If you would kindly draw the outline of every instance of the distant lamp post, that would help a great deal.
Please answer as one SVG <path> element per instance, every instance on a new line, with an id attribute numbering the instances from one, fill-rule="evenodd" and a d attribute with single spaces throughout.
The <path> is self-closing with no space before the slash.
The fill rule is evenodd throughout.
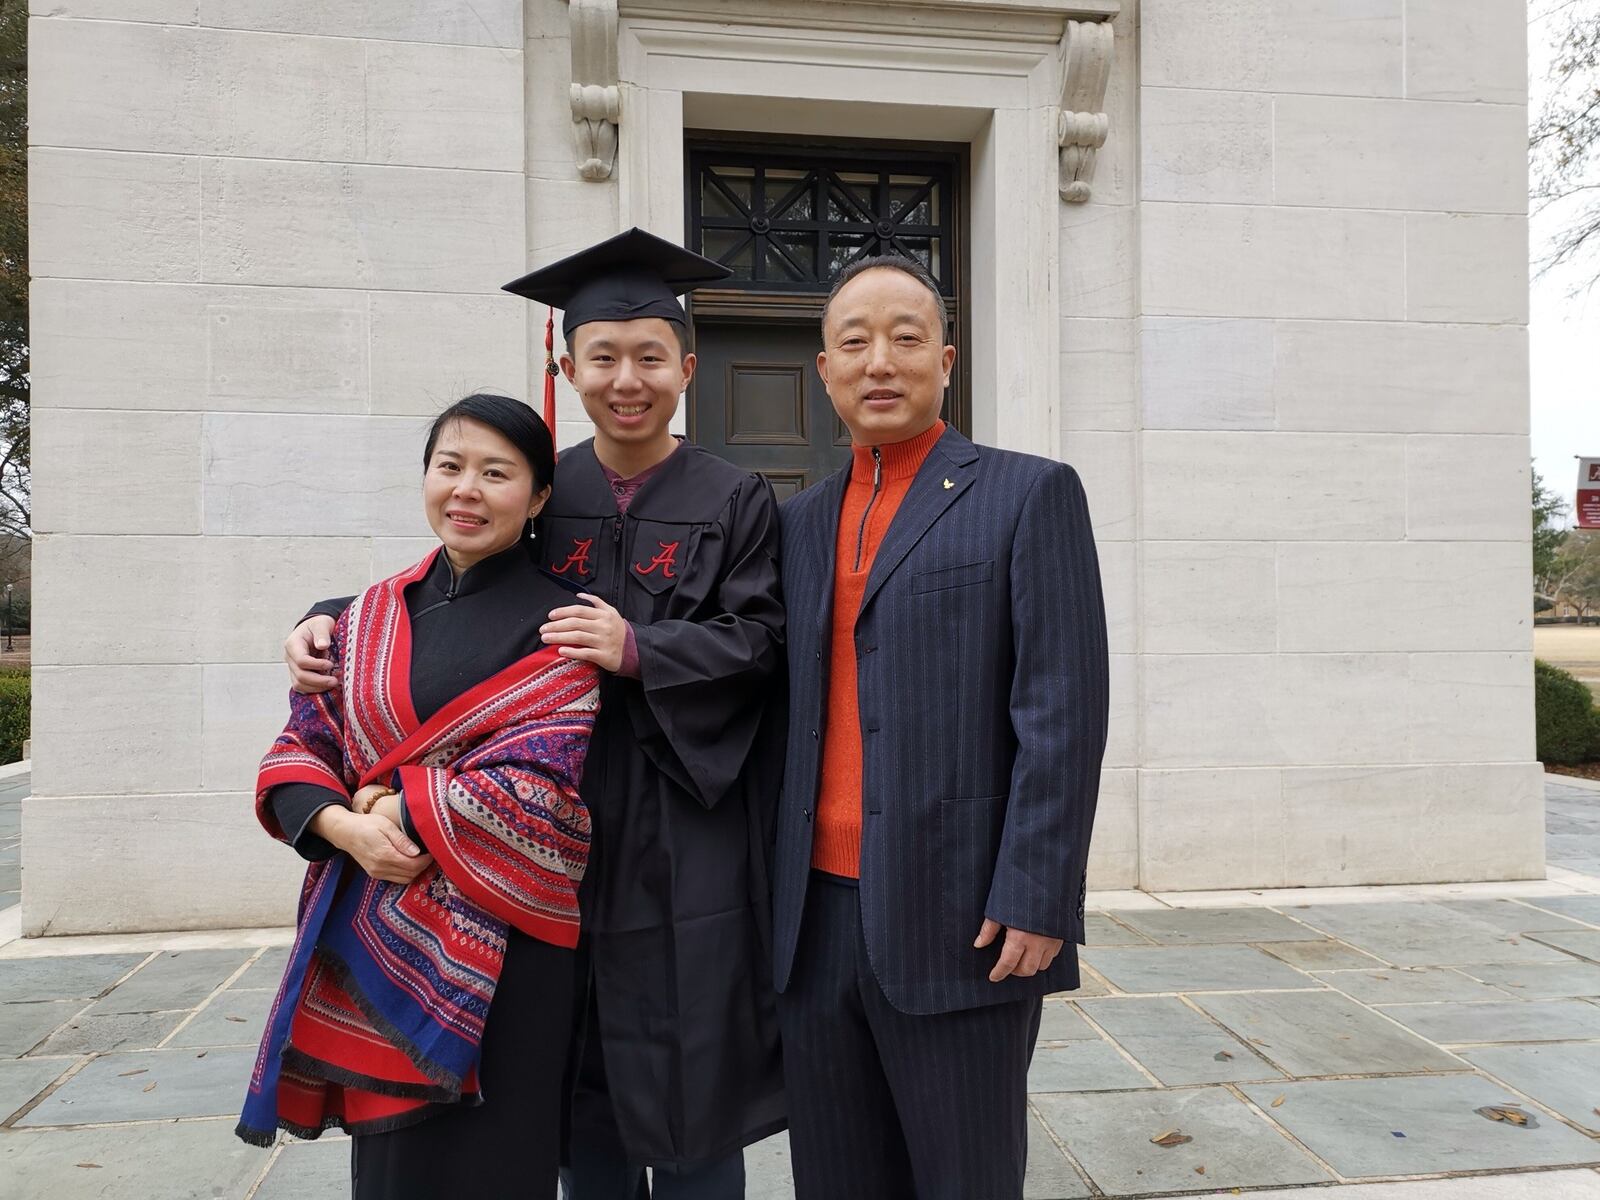
<path id="1" fill-rule="evenodd" d="M 12 599 L 14 584 L 6 583 L 5 588 L 6 609 L 5 630 L 5 650 L 9 652 L 14 649 L 13 634 Z"/>

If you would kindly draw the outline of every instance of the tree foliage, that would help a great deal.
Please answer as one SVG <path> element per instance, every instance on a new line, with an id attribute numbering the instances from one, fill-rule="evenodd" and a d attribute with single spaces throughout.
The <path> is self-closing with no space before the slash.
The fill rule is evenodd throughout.
<path id="1" fill-rule="evenodd" d="M 1548 576 L 1565 532 L 1561 519 L 1566 513 L 1567 505 L 1559 495 L 1546 486 L 1535 469 L 1532 473 L 1532 513 L 1533 569 L 1536 582 Z"/>
<path id="2" fill-rule="evenodd" d="M 0 0 L 0 535 L 31 537 L 29 402 L 28 260 L 27 203 L 27 4 L 22 0 Z"/>
<path id="3" fill-rule="evenodd" d="M 1569 603 L 1581 618 L 1600 612 L 1600 531 L 1574 529 L 1565 534 L 1553 559 L 1546 581 L 1551 600 Z"/>
<path id="4" fill-rule="evenodd" d="M 1535 0 L 1532 10 L 1536 27 L 1546 22 L 1555 54 L 1550 71 L 1551 91 L 1531 130 L 1531 197 L 1535 214 L 1549 214 L 1556 228 L 1549 251 L 1538 261 L 1541 271 L 1572 265 L 1583 288 L 1600 281 L 1600 0 Z"/>

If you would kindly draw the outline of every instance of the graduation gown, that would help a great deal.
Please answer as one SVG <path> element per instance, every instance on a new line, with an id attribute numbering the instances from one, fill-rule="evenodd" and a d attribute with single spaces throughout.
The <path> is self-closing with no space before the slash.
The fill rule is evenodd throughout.
<path id="1" fill-rule="evenodd" d="M 635 629 L 640 678 L 605 677 L 581 790 L 593 820 L 591 865 L 580 895 L 610 1101 L 626 1154 L 635 1163 L 676 1166 L 718 1157 L 782 1129 L 785 1118 L 770 967 L 769 850 L 777 787 L 769 702 L 782 656 L 783 618 L 776 564 L 778 521 L 769 484 L 692 444 L 682 444 L 640 488 L 623 516 L 589 441 L 560 455 L 551 502 L 541 516 L 541 561 L 546 570 L 613 604 Z"/>

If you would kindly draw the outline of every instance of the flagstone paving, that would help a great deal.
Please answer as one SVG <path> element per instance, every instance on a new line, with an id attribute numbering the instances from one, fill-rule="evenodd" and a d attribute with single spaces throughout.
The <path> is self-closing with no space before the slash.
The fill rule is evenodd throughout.
<path id="1" fill-rule="evenodd" d="M 1557 873 L 1562 881 L 1487 892 L 1350 890 L 1355 902 L 1294 903 L 1135 896 L 1089 915 L 1082 990 L 1047 1000 L 1030 1077 L 1030 1160 L 1026 1200 L 1075 1200 L 1340 1184 L 1457 1172 L 1530 1171 L 1539 1173 L 1454 1179 L 1256 1194 L 1373 1200 L 1571 1200 L 1600 1194 L 1600 987 L 1600 877 Z M 236 1112 L 287 951 L 243 936 L 192 950 L 151 938 L 99 941 L 85 954 L 65 942 L 0 944 L 0 1197 L 222 1197 L 231 1200 L 316 1200 L 349 1194 L 349 1140 L 334 1136 L 260 1151 L 232 1137 Z M 1562 796 L 1559 852 L 1567 865 L 1600 858 L 1600 790 Z M 783 1135 L 748 1150 L 749 1200 L 789 1200 L 794 1192 Z M 1534 1119 L 1524 1127 L 1486 1119 L 1475 1108 L 1516 1104 Z M 5 860 L 0 856 L 0 908 L 4 908 Z"/>
<path id="2" fill-rule="evenodd" d="M 1552 1109 L 1586 1131 L 1600 1135 L 1600 1064 L 1600 1042 L 1472 1047 L 1462 1051 L 1462 1056 L 1485 1073 L 1521 1092 L 1538 1103 Z"/>

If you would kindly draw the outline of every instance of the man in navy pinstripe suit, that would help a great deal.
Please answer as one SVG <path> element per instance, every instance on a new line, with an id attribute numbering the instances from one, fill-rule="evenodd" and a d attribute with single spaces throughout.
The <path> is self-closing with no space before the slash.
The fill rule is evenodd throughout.
<path id="1" fill-rule="evenodd" d="M 1078 986 L 1076 951 L 1084 930 L 1085 868 L 1107 723 L 1107 647 L 1097 560 L 1082 487 L 1065 463 L 977 446 L 938 419 L 956 350 L 946 342 L 947 314 L 936 284 L 915 263 L 899 258 L 860 261 L 842 275 L 825 310 L 818 368 L 853 441 L 852 466 L 784 505 L 782 551 L 790 669 L 789 735 L 776 843 L 774 956 L 790 1103 L 794 1176 L 799 1200 L 1008 1200 L 1022 1196 L 1027 1140 L 1026 1079 L 1045 994 Z"/>

